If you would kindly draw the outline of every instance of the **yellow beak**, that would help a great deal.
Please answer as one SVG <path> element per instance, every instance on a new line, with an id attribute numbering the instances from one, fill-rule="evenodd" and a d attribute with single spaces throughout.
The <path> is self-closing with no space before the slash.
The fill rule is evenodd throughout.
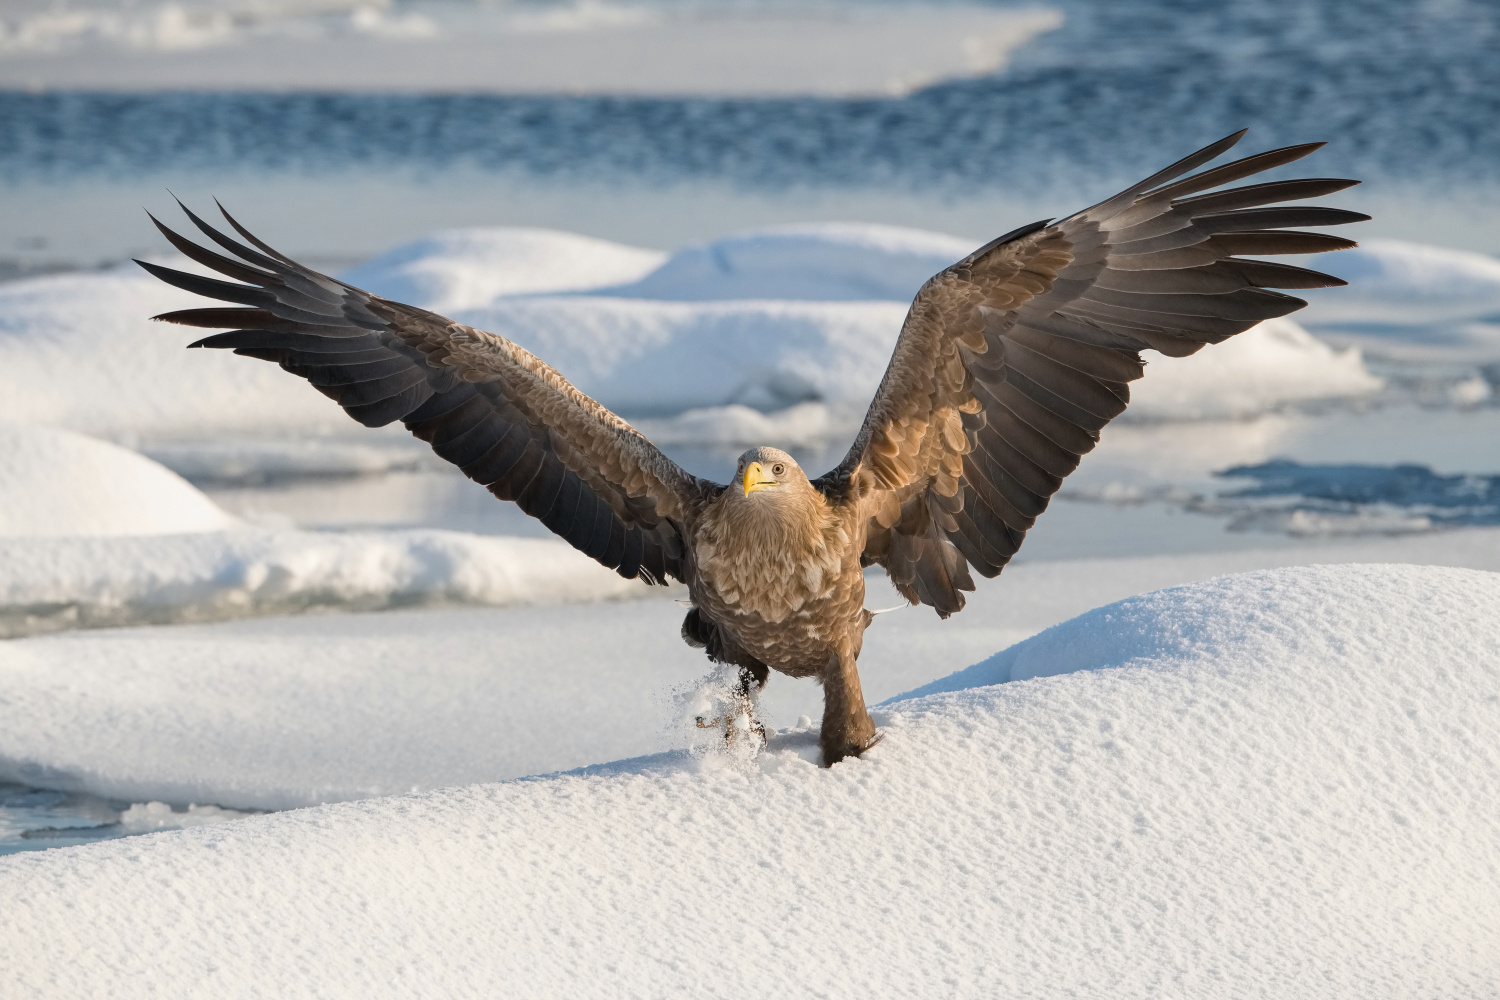
<path id="1" fill-rule="evenodd" d="M 762 465 L 757 462 L 752 462 L 745 469 L 743 479 L 743 491 L 746 496 L 757 490 L 773 486 L 779 485 L 778 481 L 766 475 Z"/>

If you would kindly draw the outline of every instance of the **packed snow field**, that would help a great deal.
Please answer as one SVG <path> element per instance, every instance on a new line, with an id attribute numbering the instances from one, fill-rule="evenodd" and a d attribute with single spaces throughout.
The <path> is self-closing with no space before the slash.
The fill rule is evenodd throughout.
<path id="1" fill-rule="evenodd" d="M 193 334 L 145 318 L 195 301 L 130 268 L 0 283 L 0 636 L 0 853 L 185 827 L 182 831 L 0 860 L 0 980 L 18 992 L 304 994 L 353 983 L 376 993 L 556 995 L 559 983 L 616 981 L 623 996 L 768 987 L 926 995 L 937 977 L 951 993 L 1159 992 L 1477 994 L 1500 973 L 1487 942 L 1500 932 L 1494 830 L 1477 820 L 1499 807 L 1491 742 L 1500 696 L 1500 528 L 1438 529 L 1445 524 L 1495 524 L 1500 431 L 1491 391 L 1499 360 L 1500 274 L 1492 257 L 1375 240 L 1316 262 L 1352 285 L 1314 294 L 1314 306 L 1187 359 L 1153 358 L 1125 419 L 1112 426 L 1010 568 L 949 622 L 914 608 L 876 620 L 860 663 L 885 739 L 866 759 L 816 769 L 817 686 L 773 677 L 758 709 L 775 734 L 760 755 L 732 754 L 692 722 L 724 696 L 724 680 L 678 638 L 681 594 L 622 580 L 517 518 L 399 434 L 352 429 L 334 405 L 271 364 L 183 348 Z M 743 233 L 666 253 L 540 229 L 443 232 L 361 263 L 348 280 L 515 338 L 707 475 L 748 444 L 776 442 L 829 465 L 848 443 L 920 282 L 973 247 L 949 235 L 879 226 L 803 225 Z M 421 481 L 498 513 L 457 531 L 426 501 L 381 508 Z M 401 905 L 404 937 L 369 918 Z M 873 573 L 869 607 L 899 602 Z"/>
<path id="2" fill-rule="evenodd" d="M 1500 763 L 1492 738 L 1500 719 L 1500 576 L 1482 571 L 1388 566 L 1301 568 L 1230 576 L 1126 599 L 1049 629 L 929 696 L 892 701 L 876 712 L 886 739 L 863 758 L 821 770 L 807 729 L 779 732 L 757 756 L 680 751 L 569 774 L 333 805 L 80 848 L 0 859 L 0 975 L 22 995 L 316 995 L 324 993 L 545 996 L 607 988 L 618 996 L 739 996 L 746 990 L 837 995 L 1487 996 L 1494 992 L 1500 919 Z"/>

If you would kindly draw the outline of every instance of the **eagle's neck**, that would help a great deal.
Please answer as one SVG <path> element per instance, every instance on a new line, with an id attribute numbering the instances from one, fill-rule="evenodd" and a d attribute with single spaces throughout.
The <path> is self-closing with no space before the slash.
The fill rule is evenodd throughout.
<path id="1" fill-rule="evenodd" d="M 815 490 L 788 490 L 768 496 L 727 496 L 710 508 L 700 522 L 696 542 L 698 572 L 726 604 L 738 611 L 756 614 L 768 622 L 779 623 L 803 610 L 809 602 L 832 595 L 852 544 L 844 519 Z"/>

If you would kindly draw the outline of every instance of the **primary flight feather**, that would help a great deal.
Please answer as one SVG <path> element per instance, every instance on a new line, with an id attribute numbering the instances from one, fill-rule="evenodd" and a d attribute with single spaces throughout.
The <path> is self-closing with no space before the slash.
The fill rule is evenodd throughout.
<path id="1" fill-rule="evenodd" d="M 228 258 L 155 223 L 179 251 L 235 281 L 222 281 L 140 262 L 163 281 L 240 307 L 188 309 L 155 317 L 172 323 L 227 330 L 194 343 L 273 361 L 303 377 L 368 427 L 399 421 L 464 473 L 625 578 L 687 584 L 692 604 L 681 633 L 713 659 L 740 667 L 743 687 L 764 684 L 771 670 L 820 679 L 826 696 L 820 743 L 826 764 L 863 752 L 878 737 L 862 698 L 856 662 L 872 614 L 864 608 L 863 567 L 880 564 L 909 602 L 929 604 L 943 618 L 962 609 L 973 569 L 990 578 L 1000 573 L 1064 479 L 1128 402 L 1128 383 L 1143 374 L 1142 349 L 1181 357 L 1306 304 L 1273 288 L 1316 288 L 1345 283 L 1325 273 L 1238 256 L 1300 254 L 1353 247 L 1352 240 L 1288 229 L 1367 220 L 1353 211 L 1280 204 L 1337 192 L 1357 182 L 1343 179 L 1290 179 L 1202 193 L 1306 156 L 1321 142 L 1269 151 L 1184 177 L 1235 145 L 1243 131 L 1216 142 L 1096 206 L 1054 223 L 1038 222 L 992 241 L 924 283 L 911 306 L 884 377 L 849 454 L 833 471 L 811 481 L 787 453 L 766 446 L 745 452 L 729 487 L 689 475 L 622 419 L 575 388 L 551 366 L 511 341 L 321 275 L 276 252 L 223 213 L 244 243 L 183 211 Z"/>

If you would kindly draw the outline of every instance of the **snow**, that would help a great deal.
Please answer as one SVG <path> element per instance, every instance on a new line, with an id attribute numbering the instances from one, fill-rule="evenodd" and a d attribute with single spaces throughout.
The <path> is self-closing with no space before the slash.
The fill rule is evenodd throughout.
<path id="1" fill-rule="evenodd" d="M 235 519 L 218 508 L 206 496 L 171 471 L 127 449 L 65 430 L 0 423 L 0 548 L 15 538 L 54 538 L 58 536 L 120 536 L 221 531 L 236 524 Z M 13 565 L 6 565 L 0 588 L 12 581 Z"/>
<path id="2" fill-rule="evenodd" d="M 408 435 L 403 427 L 395 425 L 378 434 L 357 426 L 341 435 L 271 439 L 233 437 L 205 440 L 150 441 L 140 444 L 140 453 L 197 483 L 262 485 L 283 480 L 306 480 L 363 477 L 442 466 L 441 460 L 432 455 L 425 443 Z"/>
<path id="3" fill-rule="evenodd" d="M 585 561 L 598 583 L 642 600 L 472 609 L 451 608 L 70 632 L 0 643 L 0 779 L 139 802 L 210 803 L 236 808 L 282 808 L 548 772 L 684 746 L 685 699 L 709 671 L 707 660 L 678 637 L 684 610 L 671 595 L 630 584 Z M 1230 572 L 1318 561 L 1422 562 L 1500 570 L 1500 529 L 1483 529 L 1418 539 L 1376 540 L 1319 547 L 1017 564 L 979 588 L 962 614 L 943 622 L 924 608 L 880 616 L 867 634 L 861 661 L 864 691 L 872 703 L 918 687 L 1090 608 L 1147 590 Z M 776 675 L 763 692 L 761 712 L 770 724 L 790 727 L 800 715 L 821 717 L 817 684 Z M 891 607 L 901 601 L 878 573 L 871 576 L 867 607 Z"/>
<path id="4" fill-rule="evenodd" d="M 1225 577 L 1129 599 L 1042 633 L 1008 653 L 1011 673 L 1067 673 L 895 702 L 876 712 L 886 739 L 865 757 L 824 770 L 810 763 L 814 733 L 784 731 L 755 759 L 673 753 L 569 774 L 336 805 L 0 860 L 0 970 L 7 992 L 110 996 L 315 994 L 556 996 L 561 993 L 738 996 L 747 988 L 800 995 L 1479 996 L 1492 990 L 1500 928 L 1500 762 L 1490 737 L 1500 720 L 1500 575 L 1414 566 L 1322 566 Z"/>
<path id="5" fill-rule="evenodd" d="M 979 5 L 797 6 L 580 3 L 537 5 L 370 2 L 366 0 L 197 0 L 128 4 L 84 0 L 64 8 L 23 0 L 0 12 L 0 87 L 77 90 L 200 90 L 207 79 L 223 90 L 712 95 L 892 95 L 947 79 L 984 75 L 1003 69 L 1013 51 L 1064 21 L 1057 11 L 993 9 Z"/>

